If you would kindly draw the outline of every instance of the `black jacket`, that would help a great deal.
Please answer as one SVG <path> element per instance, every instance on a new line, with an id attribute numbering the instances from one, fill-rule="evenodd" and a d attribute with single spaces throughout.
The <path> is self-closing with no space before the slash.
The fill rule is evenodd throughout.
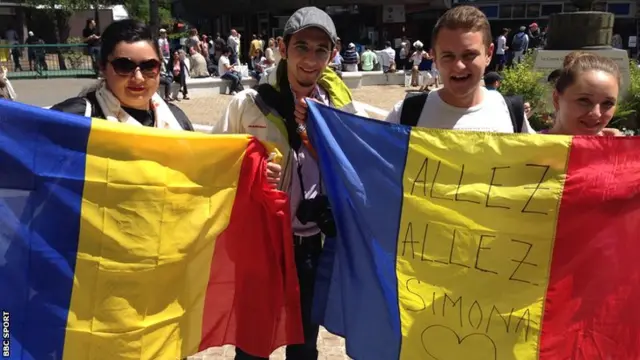
<path id="1" fill-rule="evenodd" d="M 94 92 L 89 92 L 86 97 L 76 97 L 68 99 L 51 107 L 52 110 L 84 116 L 85 114 L 87 105 L 85 100 L 88 100 L 92 108 L 91 117 L 96 118 L 106 118 L 97 100 Z M 183 111 L 175 105 L 168 103 L 167 105 L 178 122 L 185 131 L 194 131 L 193 125 Z M 155 124 L 152 111 L 145 112 L 137 110 L 132 110 L 126 109 L 129 114 L 145 126 L 153 127 Z M 136 116 L 136 115 L 141 114 L 143 115 Z"/>

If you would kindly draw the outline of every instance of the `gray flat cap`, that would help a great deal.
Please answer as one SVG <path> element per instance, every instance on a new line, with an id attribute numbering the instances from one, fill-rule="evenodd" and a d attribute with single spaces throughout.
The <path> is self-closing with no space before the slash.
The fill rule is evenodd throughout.
<path id="1" fill-rule="evenodd" d="M 318 28 L 326 32 L 333 44 L 335 44 L 338 38 L 334 23 L 333 21 L 327 13 L 316 7 L 305 7 L 296 11 L 288 20 L 284 28 L 284 37 L 294 34 L 302 30 L 313 27 Z"/>

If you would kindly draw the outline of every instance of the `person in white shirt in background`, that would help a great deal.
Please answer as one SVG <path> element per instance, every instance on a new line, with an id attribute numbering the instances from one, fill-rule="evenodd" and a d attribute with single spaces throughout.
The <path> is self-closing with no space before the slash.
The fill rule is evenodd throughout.
<path id="1" fill-rule="evenodd" d="M 440 77 L 440 72 L 438 71 L 433 48 L 432 47 L 429 51 L 430 56 L 434 59 L 432 64 L 431 71 L 431 75 L 433 79 L 434 90 L 440 87 L 440 82 L 441 84 Z"/>
<path id="2" fill-rule="evenodd" d="M 3 87 L 5 91 L 4 91 L 6 94 L 5 98 L 7 98 L 11 100 L 15 100 L 17 99 L 17 95 L 13 88 L 11 83 L 7 77 L 7 75 L 8 71 L 6 67 L 2 66 L 0 66 L 0 81 L 2 81 L 4 85 Z"/>
<path id="3" fill-rule="evenodd" d="M 412 115 L 418 127 L 492 132 L 513 133 L 514 128 L 505 98 L 498 91 L 490 91 L 480 85 L 486 68 L 490 63 L 494 48 L 489 22 L 484 13 L 475 7 L 469 6 L 458 6 L 447 11 L 438 21 L 432 33 L 435 60 L 442 78 L 443 87 L 430 92 L 420 112 Z M 401 123 L 402 110 L 405 100 L 396 105 L 385 120 L 391 123 Z M 521 132 L 526 133 L 535 133 L 525 116 Z"/>
<path id="4" fill-rule="evenodd" d="M 406 36 L 404 36 L 400 45 L 400 48 L 398 56 L 399 56 L 398 69 L 405 70 L 411 69 L 411 65 L 409 61 L 408 62 L 408 58 L 410 54 L 410 44 Z"/>
<path id="5" fill-rule="evenodd" d="M 233 51 L 230 46 L 223 50 L 218 63 L 218 70 L 221 79 L 230 81 L 229 91 L 230 89 L 230 95 L 235 95 L 240 89 L 241 77 L 235 68 L 236 64 L 232 64 L 230 57 L 232 56 Z"/>
<path id="6" fill-rule="evenodd" d="M 499 72 L 503 70 L 505 66 L 507 60 L 506 55 L 509 48 L 506 46 L 507 40 L 507 36 L 509 32 L 508 28 L 503 28 L 501 33 L 496 40 L 496 48 L 495 53 L 496 59 L 495 70 Z"/>
<path id="7" fill-rule="evenodd" d="M 395 64 L 396 51 L 392 47 L 391 41 L 385 41 L 385 48 L 379 52 L 381 59 L 381 64 L 383 72 L 387 73 L 391 71 L 395 71 L 397 68 Z"/>
<path id="8" fill-rule="evenodd" d="M 166 30 L 162 28 L 159 31 L 158 45 L 161 52 L 162 57 L 166 65 L 167 63 L 168 65 L 171 55 L 170 46 Z"/>
<path id="9" fill-rule="evenodd" d="M 281 36 L 276 39 L 270 38 L 265 53 L 265 62 L 261 65 L 263 70 L 262 74 L 259 79 L 259 84 L 267 83 L 269 78 L 274 72 L 277 66 L 281 59 L 281 55 L 279 50 L 279 46 L 278 44 L 282 41 Z"/>
<path id="10" fill-rule="evenodd" d="M 426 52 L 424 51 L 423 46 L 424 46 L 422 42 L 418 40 L 413 45 L 416 50 L 411 56 L 410 60 L 412 63 L 412 73 L 411 86 L 420 86 L 423 85 L 419 83 L 419 67 L 421 63 L 425 57 Z"/>
<path id="11" fill-rule="evenodd" d="M 226 44 L 230 47 L 233 52 L 231 55 L 230 60 L 233 65 L 240 64 L 240 43 L 241 35 L 234 29 L 232 29 L 229 36 Z"/>

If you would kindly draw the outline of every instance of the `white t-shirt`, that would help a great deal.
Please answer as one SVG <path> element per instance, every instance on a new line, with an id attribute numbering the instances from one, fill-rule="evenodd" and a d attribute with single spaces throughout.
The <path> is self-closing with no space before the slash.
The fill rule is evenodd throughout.
<path id="1" fill-rule="evenodd" d="M 488 90 L 482 86 L 484 98 L 480 104 L 469 108 L 460 108 L 454 107 L 444 102 L 437 93 L 441 90 L 434 90 L 430 92 L 426 103 L 422 110 L 417 125 L 419 127 L 439 129 L 447 129 L 488 132 L 513 133 L 513 127 L 507 106 L 503 97 L 498 91 Z M 399 124 L 402 108 L 402 101 L 395 105 L 393 109 L 386 118 L 387 122 Z M 522 132 L 534 134 L 536 132 L 531 127 L 525 116 Z"/>
<path id="2" fill-rule="evenodd" d="M 231 35 L 230 35 L 227 42 L 228 46 L 232 48 L 235 53 L 235 54 L 239 54 L 240 50 L 240 39 L 239 37 L 235 37 Z"/>
<path id="3" fill-rule="evenodd" d="M 400 59 L 406 59 L 408 56 L 409 55 L 408 51 L 408 43 L 406 42 L 402 42 L 400 48 L 401 48 L 399 56 Z"/>
<path id="4" fill-rule="evenodd" d="M 227 73 L 227 67 L 230 66 L 230 62 L 229 58 L 223 55 L 221 56 L 220 57 L 218 63 L 218 70 L 220 77 Z"/>
<path id="5" fill-rule="evenodd" d="M 423 60 L 424 58 L 425 52 L 424 50 L 422 51 L 417 51 L 411 56 L 411 60 L 413 64 L 413 66 L 419 66 Z"/>
<path id="6" fill-rule="evenodd" d="M 396 51 L 393 49 L 389 47 L 380 51 L 379 53 L 381 60 L 381 65 L 384 67 L 390 67 L 393 62 L 394 64 L 395 60 Z"/>
<path id="7" fill-rule="evenodd" d="M 503 55 L 505 54 L 505 50 L 506 42 L 507 40 L 505 36 L 501 35 L 497 38 L 497 42 L 496 53 L 498 55 Z"/>

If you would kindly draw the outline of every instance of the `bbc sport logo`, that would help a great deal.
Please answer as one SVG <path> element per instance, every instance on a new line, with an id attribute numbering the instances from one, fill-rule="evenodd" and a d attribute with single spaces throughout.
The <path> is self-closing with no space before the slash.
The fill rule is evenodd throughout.
<path id="1" fill-rule="evenodd" d="M 10 313 L 6 311 L 2 311 L 2 358 L 9 358 L 10 354 Z"/>

